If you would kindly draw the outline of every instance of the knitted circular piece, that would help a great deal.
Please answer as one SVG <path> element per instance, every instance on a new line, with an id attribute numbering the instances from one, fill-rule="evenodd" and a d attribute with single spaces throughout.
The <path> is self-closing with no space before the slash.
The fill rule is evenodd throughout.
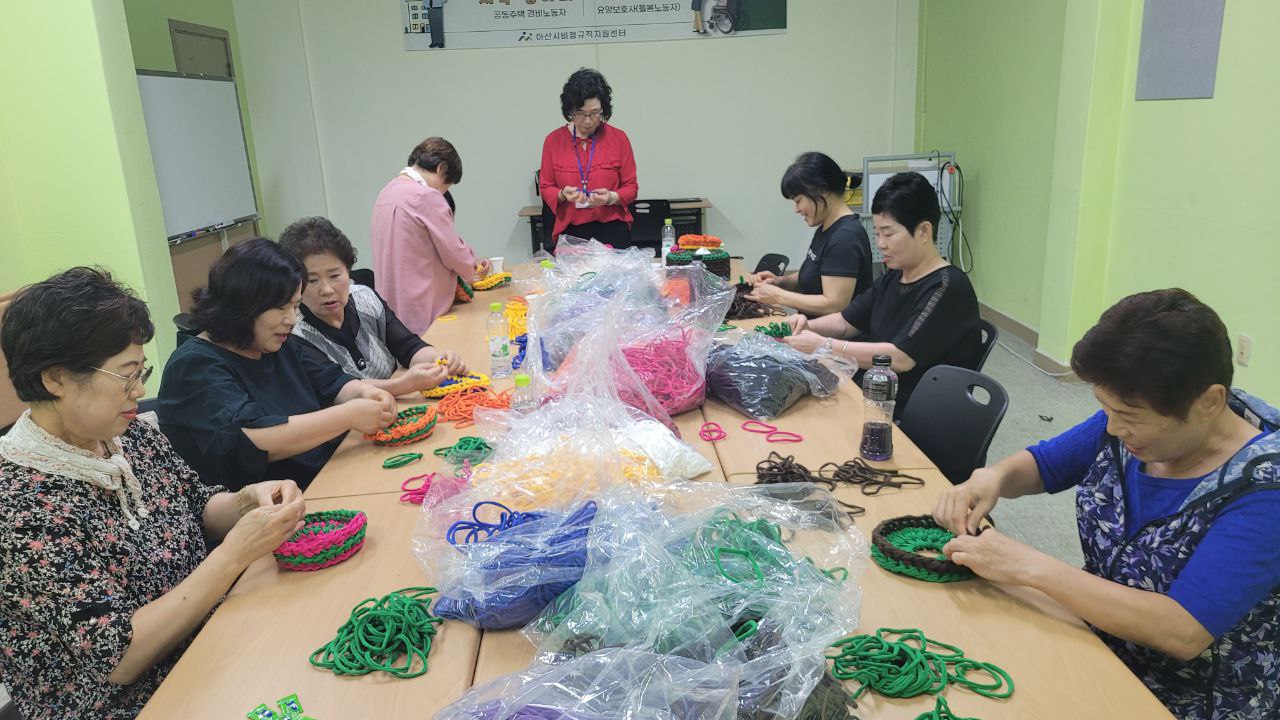
<path id="1" fill-rule="evenodd" d="M 481 291 L 485 291 L 509 284 L 512 279 L 512 274 L 508 272 L 500 272 L 491 274 L 475 282 L 472 286 L 474 290 Z"/>
<path id="2" fill-rule="evenodd" d="M 349 558 L 361 549 L 365 538 L 367 521 L 364 512 L 347 510 L 333 510 L 306 514 L 304 518 L 304 526 L 288 540 L 277 548 L 273 554 L 281 568 L 298 571 L 314 571 L 335 565 Z"/>
<path id="3" fill-rule="evenodd" d="M 469 373 L 451 376 L 440 383 L 437 387 L 422 391 L 423 396 L 429 398 L 441 398 L 451 394 L 475 388 L 480 388 L 490 386 L 490 377 L 482 373 Z"/>
<path id="4" fill-rule="evenodd" d="M 783 322 L 771 322 L 766 325 L 754 327 L 754 331 L 776 339 L 792 336 L 792 329 L 789 323 Z"/>
<path id="5" fill-rule="evenodd" d="M 437 421 L 436 410 L 425 405 L 419 405 L 400 411 L 392 425 L 375 433 L 365 435 L 364 438 L 382 446 L 393 446 L 410 444 L 428 438 L 432 433 Z"/>
<path id="6" fill-rule="evenodd" d="M 470 303 L 474 297 L 474 291 L 470 285 L 458 275 L 455 291 L 455 301 L 461 303 Z"/>
<path id="7" fill-rule="evenodd" d="M 880 565 L 891 572 L 930 582 L 953 582 L 971 579 L 975 575 L 969 569 L 951 562 L 940 555 L 930 557 L 917 553 L 921 550 L 931 550 L 940 553 L 944 545 L 955 536 L 938 525 L 930 515 L 904 516 L 883 521 L 873 530 L 871 556 Z"/>

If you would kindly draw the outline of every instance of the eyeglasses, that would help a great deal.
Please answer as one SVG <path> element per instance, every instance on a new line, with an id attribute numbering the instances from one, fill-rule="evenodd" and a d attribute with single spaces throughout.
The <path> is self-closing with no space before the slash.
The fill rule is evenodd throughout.
<path id="1" fill-rule="evenodd" d="M 597 120 L 602 117 L 602 110 L 598 110 L 589 113 L 585 113 L 580 111 L 572 113 L 572 118 L 576 120 L 582 120 L 586 119 Z"/>
<path id="2" fill-rule="evenodd" d="M 143 366 L 129 376 L 122 375 L 100 368 L 91 366 L 93 370 L 104 373 L 125 381 L 124 391 L 126 395 L 131 394 L 134 389 L 140 384 L 145 384 L 151 376 L 154 370 L 154 366 Z"/>

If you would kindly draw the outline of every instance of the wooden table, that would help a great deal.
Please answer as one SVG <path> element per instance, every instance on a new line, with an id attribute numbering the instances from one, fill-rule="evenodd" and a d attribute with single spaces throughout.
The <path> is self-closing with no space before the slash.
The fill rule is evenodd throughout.
<path id="1" fill-rule="evenodd" d="M 378 675 L 343 679 L 308 665 L 308 654 L 330 640 L 353 606 L 364 598 L 430 582 L 412 556 L 409 539 L 421 509 L 398 502 L 402 479 L 442 467 L 430 451 L 467 433 L 441 423 L 432 438 L 411 448 L 425 455 L 423 462 L 394 471 L 381 469 L 381 460 L 401 450 L 377 447 L 349 436 L 306 492 L 309 511 L 342 508 L 363 510 L 370 517 L 367 544 L 358 555 L 335 567 L 312 573 L 281 572 L 268 557 L 252 565 L 213 615 L 140 717 L 147 720 L 181 717 L 187 720 L 239 718 L 257 705 L 297 692 L 310 715 L 319 719 L 429 717 L 458 698 L 472 685 L 526 668 L 534 650 L 518 631 L 482 632 L 460 622 L 445 623 L 431 652 L 431 671 L 417 679 L 397 680 Z M 980 580 L 936 586 L 891 574 L 871 564 L 859 580 L 863 599 L 861 633 L 881 627 L 912 627 L 964 649 L 968 655 L 1004 667 L 1014 679 L 1016 690 L 1010 700 L 990 700 L 961 689 L 950 689 L 946 696 L 957 714 L 989 720 L 1050 720 L 1076 718 L 1171 718 L 1161 704 L 1083 624 L 1046 596 L 1023 588 L 1002 587 Z M 715 401 L 675 418 L 684 438 L 718 467 L 705 481 L 753 482 L 755 463 L 776 448 L 814 467 L 855 456 L 862 408 L 859 390 L 847 382 L 832 400 L 803 400 L 773 424 L 805 435 L 804 443 L 771 446 L 737 428 L 744 419 Z M 855 524 L 868 539 L 876 523 L 893 516 L 928 513 L 948 482 L 904 436 L 896 435 L 894 466 L 926 479 L 926 487 L 867 497 L 848 487 L 836 495 L 868 510 Z M 483 322 L 490 301 L 505 301 L 508 291 L 479 292 L 474 303 L 456 307 L 457 321 L 435 324 L 425 337 L 435 345 L 460 352 L 467 362 L 484 370 Z M 932 696 L 896 701 L 869 694 L 861 700 L 860 718 L 911 720 L 934 705 Z M 698 440 L 697 429 L 707 418 L 721 423 L 730 437 L 714 445 Z"/>
<path id="2" fill-rule="evenodd" d="M 705 211 L 713 206 L 711 201 L 705 198 L 670 201 L 671 218 L 678 234 L 703 234 L 705 227 Z M 529 221 L 532 253 L 544 248 L 543 239 L 544 231 L 543 204 L 523 206 L 517 213 L 517 218 Z M 648 200 L 642 199 L 637 202 L 644 203 Z M 632 208 L 634 216 L 635 207 L 634 202 Z"/>

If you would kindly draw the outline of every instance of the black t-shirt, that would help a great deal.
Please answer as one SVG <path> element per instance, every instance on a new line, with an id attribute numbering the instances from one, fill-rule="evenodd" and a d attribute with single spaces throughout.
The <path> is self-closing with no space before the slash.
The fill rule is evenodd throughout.
<path id="1" fill-rule="evenodd" d="M 827 230 L 817 229 L 797 276 L 797 292 L 807 295 L 822 295 L 822 276 L 847 277 L 855 279 L 854 297 L 858 297 L 872 285 L 872 263 L 868 236 L 859 218 L 855 214 L 838 218 Z"/>
<path id="2" fill-rule="evenodd" d="M 260 449 L 242 432 L 242 428 L 264 428 L 288 423 L 289 417 L 329 408 L 342 387 L 353 379 L 326 358 L 323 362 L 304 350 L 302 343 L 291 337 L 276 353 L 264 354 L 260 360 L 251 360 L 198 337 L 185 342 L 170 357 L 164 371 L 158 397 L 159 426 L 181 456 L 197 471 L 205 484 L 222 484 L 233 490 L 267 479 L 292 479 L 305 489 L 341 442 L 343 435 L 295 456 L 270 463 L 267 452 Z"/>
<path id="3" fill-rule="evenodd" d="M 860 332 L 853 340 L 860 342 L 889 342 L 917 363 L 911 371 L 900 373 L 896 410 L 900 414 L 916 385 L 928 369 L 942 364 L 976 369 L 981 352 L 981 335 L 976 295 L 967 276 L 955 267 L 947 265 L 910 284 L 901 283 L 901 270 L 889 270 L 875 281 L 868 293 L 856 297 L 842 313 L 845 320 Z"/>

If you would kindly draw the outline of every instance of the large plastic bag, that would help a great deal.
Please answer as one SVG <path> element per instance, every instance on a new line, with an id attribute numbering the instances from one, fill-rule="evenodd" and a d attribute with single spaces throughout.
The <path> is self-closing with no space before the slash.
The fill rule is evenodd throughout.
<path id="1" fill-rule="evenodd" d="M 711 349 L 706 372 L 708 389 L 712 395 L 744 415 L 760 420 L 775 419 L 801 398 L 810 394 L 819 397 L 826 397 L 836 393 L 840 378 L 817 359 L 760 333 L 749 333 L 735 344 L 718 343 Z"/>
<path id="2" fill-rule="evenodd" d="M 712 666 L 688 659 L 625 649 L 612 649 L 587 655 L 555 666 L 536 663 L 526 671 L 501 677 L 472 689 L 465 697 L 435 714 L 436 720 L 735 720 L 739 679 L 736 673 L 722 666 Z"/>
<path id="3" fill-rule="evenodd" d="M 866 540 L 847 523 L 829 492 L 810 483 L 744 487 L 715 483 L 679 483 L 654 498 L 637 498 L 621 491 L 604 496 L 589 539 L 587 566 L 579 583 L 552 603 L 525 631 L 543 662 L 561 662 L 606 648 L 623 647 L 741 668 L 739 718 L 795 717 L 823 672 L 823 648 L 856 628 L 860 603 L 857 581 L 867 562 Z"/>

